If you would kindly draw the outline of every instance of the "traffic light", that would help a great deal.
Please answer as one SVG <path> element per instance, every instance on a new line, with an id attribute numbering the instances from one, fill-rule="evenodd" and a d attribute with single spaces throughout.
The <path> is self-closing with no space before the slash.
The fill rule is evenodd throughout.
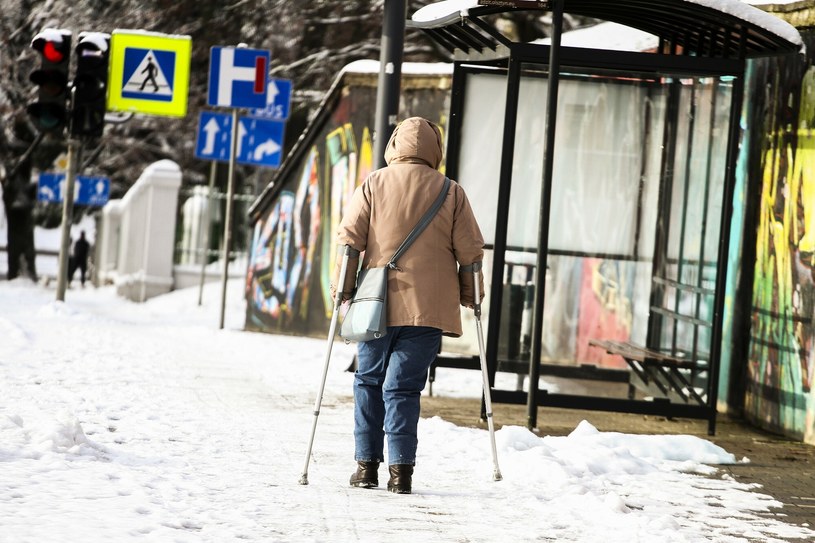
<path id="1" fill-rule="evenodd" d="M 27 111 L 33 122 L 39 131 L 45 133 L 60 132 L 66 124 L 67 118 L 67 104 L 69 97 L 68 77 L 70 61 L 72 32 L 65 30 L 48 28 L 36 35 L 31 43 L 31 47 L 40 54 L 40 67 L 31 73 L 30 80 L 38 86 L 37 100 L 27 106 Z"/>
<path id="2" fill-rule="evenodd" d="M 102 135 L 105 122 L 107 82 L 108 78 L 109 50 L 110 36 L 104 33 L 93 32 L 81 32 L 76 48 L 77 60 L 76 72 L 73 84 L 74 91 L 73 106 L 71 117 L 71 135 L 76 137 L 97 138 Z"/>

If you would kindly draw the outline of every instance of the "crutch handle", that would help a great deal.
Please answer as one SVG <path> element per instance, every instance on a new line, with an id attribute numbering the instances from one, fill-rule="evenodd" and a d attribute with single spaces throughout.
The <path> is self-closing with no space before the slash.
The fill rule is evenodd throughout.
<path id="1" fill-rule="evenodd" d="M 479 319 L 481 315 L 480 290 L 479 274 L 482 269 L 482 261 L 478 261 L 467 265 L 460 266 L 459 271 L 466 273 L 473 273 L 474 287 L 474 292 L 473 307 L 475 315 Z"/>
<path id="2" fill-rule="evenodd" d="M 335 299 L 335 308 L 339 307 L 343 301 L 342 297 L 344 293 L 345 285 L 345 276 L 349 271 L 346 269 L 341 269 L 340 275 L 341 275 L 336 286 Z M 342 250 L 343 257 L 346 261 L 360 256 L 360 251 L 355 249 L 350 245 L 345 245 L 343 251 Z M 355 269 L 353 273 L 357 271 Z"/>
<path id="3" fill-rule="evenodd" d="M 476 318 L 480 319 L 481 315 L 481 308 L 480 275 L 482 267 L 482 261 L 472 263 L 472 267 L 474 283 L 474 311 Z"/>

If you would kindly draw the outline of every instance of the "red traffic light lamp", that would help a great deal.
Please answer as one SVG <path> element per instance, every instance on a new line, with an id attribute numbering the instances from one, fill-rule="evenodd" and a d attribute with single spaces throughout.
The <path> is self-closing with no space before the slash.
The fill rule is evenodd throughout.
<path id="1" fill-rule="evenodd" d="M 38 46 L 41 46 L 41 53 L 45 59 L 52 63 L 59 64 L 66 58 L 64 50 L 63 52 L 54 41 L 47 41 L 43 39 L 34 48 L 40 50 Z"/>
<path id="2" fill-rule="evenodd" d="M 30 74 L 30 80 L 38 86 L 37 95 L 37 100 L 27 106 L 27 111 L 38 130 L 42 132 L 59 132 L 64 127 L 67 119 L 67 105 L 69 96 L 68 76 L 69 72 L 72 34 L 69 30 L 52 29 L 48 28 L 37 34 L 31 42 L 31 47 L 40 55 L 40 67 Z"/>

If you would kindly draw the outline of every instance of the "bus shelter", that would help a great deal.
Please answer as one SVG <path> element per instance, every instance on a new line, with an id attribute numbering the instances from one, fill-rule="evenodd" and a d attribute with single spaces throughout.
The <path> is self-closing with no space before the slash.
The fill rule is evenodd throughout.
<path id="1" fill-rule="evenodd" d="M 493 401 L 528 405 L 528 427 L 536 427 L 539 405 L 707 419 L 709 433 L 714 434 L 731 220 L 746 59 L 758 56 L 796 54 L 803 48 L 800 36 L 792 26 L 738 0 L 641 0 L 449 1 L 419 9 L 407 26 L 420 29 L 455 56 L 446 159 L 447 174 L 467 189 L 486 241 L 485 274 L 486 353 Z M 627 51 L 565 46 L 561 41 L 565 13 L 592 17 L 638 29 L 657 37 L 653 51 Z M 545 43 L 516 43 L 493 25 L 497 14 L 518 9 L 551 12 L 552 38 Z M 540 376 L 583 380 L 610 385 L 585 388 L 594 392 L 562 392 L 539 387 Z M 494 386 L 498 370 L 528 375 L 527 385 L 511 390 Z M 477 358 L 447 354 L 447 343 L 435 366 L 477 367 Z"/>

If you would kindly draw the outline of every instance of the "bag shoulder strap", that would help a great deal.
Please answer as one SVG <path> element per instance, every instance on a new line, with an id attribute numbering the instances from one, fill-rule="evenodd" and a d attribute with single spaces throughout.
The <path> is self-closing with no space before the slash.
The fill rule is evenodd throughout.
<path id="1" fill-rule="evenodd" d="M 439 210 L 447 196 L 451 182 L 446 176 L 443 186 L 438 196 L 431 206 L 425 213 L 396 251 L 387 264 L 387 267 L 391 269 L 397 269 L 396 262 L 418 237 L 429 224 L 435 216 Z"/>

